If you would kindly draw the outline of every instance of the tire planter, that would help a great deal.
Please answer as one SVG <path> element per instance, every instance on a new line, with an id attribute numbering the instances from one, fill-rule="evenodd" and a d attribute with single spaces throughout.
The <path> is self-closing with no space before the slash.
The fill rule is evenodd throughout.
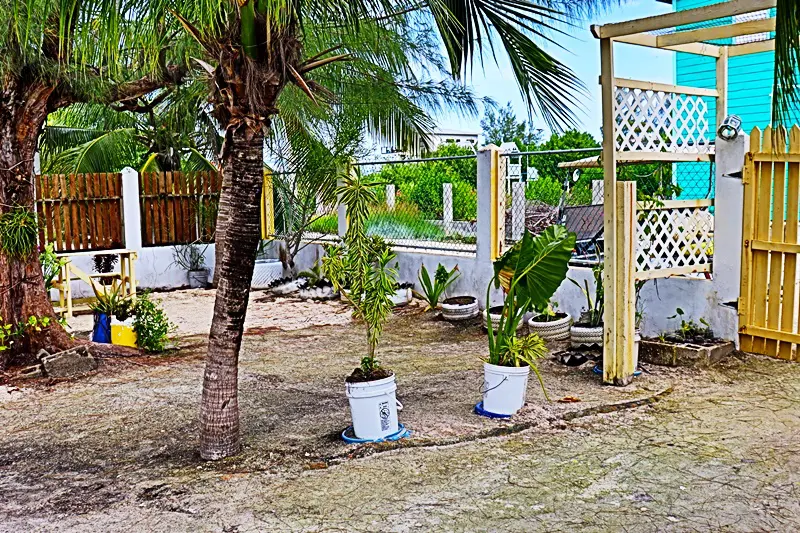
<path id="1" fill-rule="evenodd" d="M 412 298 L 412 292 L 411 288 L 399 288 L 390 297 L 394 307 L 399 307 L 404 306 L 411 302 Z"/>
<path id="2" fill-rule="evenodd" d="M 471 319 L 476 317 L 480 312 L 476 298 L 471 296 L 450 297 L 443 301 L 441 305 L 442 313 L 443 318 L 450 321 L 458 321 Z"/>
<path id="3" fill-rule="evenodd" d="M 346 383 L 346 393 L 349 401 L 353 426 L 353 431 L 358 439 L 378 440 L 398 432 L 399 428 L 397 409 L 395 375 L 375 381 L 353 383 Z"/>
<path id="4" fill-rule="evenodd" d="M 503 306 L 494 306 L 489 309 L 489 313 L 492 324 L 493 331 L 497 331 L 498 327 L 502 314 Z M 481 315 L 482 325 L 487 331 L 488 329 L 486 311 L 480 313 Z M 523 329 L 525 324 L 524 320 L 522 320 L 517 328 L 517 332 Z"/>
<path id="5" fill-rule="evenodd" d="M 340 296 L 331 286 L 324 286 L 322 287 L 312 287 L 300 289 L 298 293 L 298 297 L 305 300 L 332 300 Z"/>
<path id="6" fill-rule="evenodd" d="M 124 321 L 120 321 L 114 318 L 112 318 L 110 325 L 110 330 L 111 344 L 132 347 L 137 347 L 137 336 L 133 328 L 134 318 L 129 318 Z"/>
<path id="7" fill-rule="evenodd" d="M 209 273 L 207 269 L 200 270 L 192 270 L 188 271 L 188 283 L 190 288 L 194 289 L 201 288 L 205 288 L 208 284 L 208 279 Z"/>
<path id="8" fill-rule="evenodd" d="M 572 317 L 567 313 L 559 313 L 555 316 L 563 315 L 563 317 L 548 321 L 537 321 L 538 316 L 532 317 L 528 322 L 530 332 L 538 334 L 541 338 L 547 341 L 562 341 L 570 339 L 570 332 L 572 324 Z"/>
<path id="9" fill-rule="evenodd" d="M 283 265 L 278 259 L 262 259 L 256 260 L 251 283 L 251 288 L 256 289 L 267 289 L 273 281 L 283 278 Z"/>
<path id="10" fill-rule="evenodd" d="M 570 329 L 570 339 L 572 348 L 591 347 L 603 347 L 603 339 L 604 329 L 602 325 L 594 327 L 589 327 L 572 325 Z"/>
<path id="11" fill-rule="evenodd" d="M 513 415 L 522 408 L 525 402 L 530 367 L 511 367 L 501 366 L 484 363 L 483 406 L 483 410 L 491 414 L 502 415 Z"/>

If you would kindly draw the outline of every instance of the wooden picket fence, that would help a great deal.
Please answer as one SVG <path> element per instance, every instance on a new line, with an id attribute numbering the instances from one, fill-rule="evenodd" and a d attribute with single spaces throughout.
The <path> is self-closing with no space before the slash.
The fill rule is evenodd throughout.
<path id="1" fill-rule="evenodd" d="M 99 250 L 120 248 L 123 244 L 121 173 L 95 173 L 94 174 L 44 175 L 37 176 L 35 185 L 38 217 L 40 221 L 40 242 L 49 242 L 54 243 L 55 250 L 61 252 L 87 250 Z"/>
<path id="2" fill-rule="evenodd" d="M 222 178 L 220 172 L 210 171 L 199 172 L 165 172 L 140 174 L 140 203 L 143 246 L 160 246 L 189 243 L 198 241 L 209 242 L 213 241 L 215 231 L 217 210 Z"/>
<path id="3" fill-rule="evenodd" d="M 800 252 L 798 241 L 798 221 L 800 217 L 800 128 L 796 125 L 791 128 L 788 138 L 788 153 L 786 143 L 786 131 L 782 128 L 775 133 L 770 127 L 764 131 L 763 138 L 758 127 L 750 135 L 750 151 L 746 156 L 743 176 L 744 190 L 742 274 L 739 304 L 740 326 L 740 341 L 742 350 L 787 359 L 800 360 L 797 348 L 800 344 L 798 298 L 798 256 Z"/>

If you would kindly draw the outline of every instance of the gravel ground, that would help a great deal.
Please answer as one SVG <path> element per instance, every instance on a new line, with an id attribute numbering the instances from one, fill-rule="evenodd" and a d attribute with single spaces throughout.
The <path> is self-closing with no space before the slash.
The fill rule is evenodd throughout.
<path id="1" fill-rule="evenodd" d="M 579 403 L 546 402 L 534 379 L 529 386 L 527 407 L 510 422 L 479 418 L 469 412 L 479 397 L 481 358 L 486 352 L 485 335 L 476 324 L 456 327 L 409 307 L 390 320 L 378 357 L 398 374 L 401 421 L 415 432 L 402 446 L 347 446 L 337 437 L 349 420 L 342 379 L 359 360 L 364 333 L 337 304 L 313 304 L 327 307 L 322 317 L 346 316 L 348 324 L 281 331 L 254 320 L 243 344 L 240 369 L 240 396 L 244 450 L 239 457 L 208 465 L 197 458 L 196 420 L 205 340 L 203 336 L 183 337 L 181 350 L 167 356 L 105 361 L 97 374 L 78 381 L 9 383 L 0 393 L 0 531 L 217 531 L 792 531 L 800 528 L 800 365 L 741 355 L 707 370 L 652 368 L 627 388 L 602 387 L 588 365 L 572 369 L 548 360 L 541 367 L 551 398 L 576 397 Z M 643 399 L 638 408 L 578 417 L 614 405 Z M 285 322 L 294 320 L 285 303 L 262 302 L 290 315 Z M 645 401 L 661 393 L 656 403 Z"/>

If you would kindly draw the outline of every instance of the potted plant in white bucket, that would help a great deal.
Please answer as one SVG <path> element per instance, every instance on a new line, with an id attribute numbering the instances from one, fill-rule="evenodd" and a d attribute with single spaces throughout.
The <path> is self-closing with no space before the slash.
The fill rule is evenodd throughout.
<path id="1" fill-rule="evenodd" d="M 602 347 L 604 330 L 603 324 L 604 302 L 603 277 L 603 264 L 599 263 L 592 268 L 595 288 L 594 298 L 590 289 L 588 280 L 584 280 L 584 286 L 570 277 L 570 281 L 581 289 L 587 302 L 587 307 L 581 314 L 580 319 L 571 326 L 570 333 L 571 347 L 576 348 Z"/>
<path id="2" fill-rule="evenodd" d="M 487 302 L 493 285 L 504 290 L 505 298 L 496 333 L 489 327 L 489 355 L 484 364 L 484 383 L 481 409 L 488 414 L 506 416 L 513 415 L 524 405 L 528 378 L 531 369 L 535 372 L 546 397 L 546 392 L 535 361 L 545 356 L 547 352 L 545 342 L 536 334 L 518 337 L 518 328 L 526 312 L 544 306 L 566 277 L 568 263 L 575 245 L 576 237 L 562 226 L 551 226 L 535 238 L 526 230 L 521 240 L 494 263 L 494 276 L 487 289 Z"/>
<path id="3" fill-rule="evenodd" d="M 396 283 L 395 286 L 394 291 L 390 298 L 394 307 L 401 307 L 410 303 L 413 298 L 413 283 L 405 282 L 401 283 Z"/>
<path id="4" fill-rule="evenodd" d="M 572 318 L 567 312 L 561 312 L 557 310 L 558 305 L 557 302 L 549 302 L 543 311 L 539 312 L 528 320 L 529 332 L 538 334 L 541 338 L 547 341 L 563 341 L 570 339 L 570 330 L 572 323 Z"/>
<path id="5" fill-rule="evenodd" d="M 183 245 L 177 245 L 173 247 L 173 263 L 183 269 L 187 272 L 188 284 L 190 288 L 205 288 L 208 284 L 208 270 L 205 266 L 205 252 L 209 244 L 199 244 L 194 242 Z"/>
<path id="6" fill-rule="evenodd" d="M 377 201 L 372 184 L 358 175 L 344 177 L 342 184 L 337 191 L 347 208 L 349 224 L 341 245 L 330 245 L 326 247 L 326 255 L 323 259 L 324 272 L 336 290 L 341 292 L 345 301 L 353 308 L 354 317 L 365 324 L 367 336 L 367 353 L 361 360 L 361 364 L 346 379 L 346 392 L 349 400 L 355 437 L 361 440 L 378 440 L 397 437 L 404 432 L 398 421 L 395 376 L 392 371 L 382 367 L 376 358 L 375 353 L 384 324 L 392 310 L 391 296 L 395 293 L 397 270 L 390 266 L 396 256 L 380 237 L 370 237 L 366 235 L 365 227 L 369 206 Z"/>

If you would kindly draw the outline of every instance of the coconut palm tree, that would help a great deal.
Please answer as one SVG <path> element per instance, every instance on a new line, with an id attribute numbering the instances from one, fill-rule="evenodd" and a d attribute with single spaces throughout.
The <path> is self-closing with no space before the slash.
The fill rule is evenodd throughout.
<path id="1" fill-rule="evenodd" d="M 575 123 L 570 109 L 578 107 L 583 86 L 571 71 L 541 48 L 534 39 L 546 39 L 559 24 L 602 3 L 591 1 L 578 3 L 556 0 L 423 0 L 412 2 L 405 0 L 251 0 L 227 1 L 163 0 L 165 10 L 169 8 L 198 46 L 187 54 L 208 76 L 213 111 L 225 133 L 222 155 L 223 181 L 218 224 L 218 288 L 209 340 L 201 408 L 201 457 L 214 460 L 239 452 L 239 423 L 237 389 L 237 363 L 258 238 L 259 210 L 265 138 L 275 121 L 280 96 L 289 86 L 295 86 L 312 101 L 324 104 L 332 92 L 321 83 L 319 75 L 327 69 L 347 65 L 352 56 L 348 44 L 367 27 L 390 28 L 399 21 L 425 20 L 434 25 L 448 55 L 450 75 L 457 79 L 465 76 L 474 64 L 502 49 L 507 53 L 516 80 L 525 99 L 552 128 Z M 342 42 L 325 50 L 309 52 L 316 36 L 325 34 L 327 43 L 339 38 Z"/>
<path id="2" fill-rule="evenodd" d="M 28 236 L 13 242 L 25 244 L 16 247 L 10 242 L 0 242 L 0 322 L 17 326 L 32 316 L 53 318 L 53 310 L 46 293 L 35 247 L 35 226 L 19 222 L 32 219 L 34 209 L 33 164 L 38 139 L 48 114 L 75 103 L 86 102 L 112 103 L 134 99 L 181 78 L 185 69 L 167 66 L 173 50 L 164 46 L 168 39 L 167 28 L 140 0 L 78 0 L 67 2 L 56 0 L 0 0 L 0 139 L 0 232 Z M 23 342 L 16 343 L 12 350 L 0 350 L 0 370 L 5 368 L 10 359 L 36 353 L 39 348 L 54 350 L 70 347 L 74 342 L 53 319 L 49 326 L 29 333 Z"/>
<path id="3" fill-rule="evenodd" d="M 800 102 L 800 90 L 798 86 L 798 68 L 800 68 L 800 3 L 796 0 L 777 0 L 776 15 L 773 97 L 772 119 L 775 125 L 788 123 L 792 112 L 797 112 Z"/>

